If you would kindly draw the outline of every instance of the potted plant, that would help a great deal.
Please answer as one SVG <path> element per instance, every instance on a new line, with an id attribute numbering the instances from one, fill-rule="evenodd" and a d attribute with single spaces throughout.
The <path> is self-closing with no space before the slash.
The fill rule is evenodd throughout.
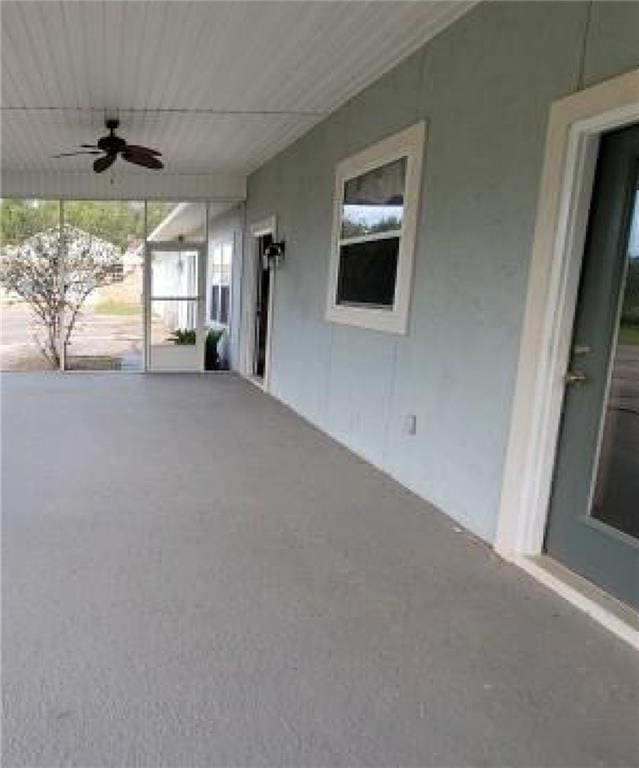
<path id="1" fill-rule="evenodd" d="M 220 359 L 218 351 L 218 344 L 224 332 L 224 331 L 220 329 L 210 328 L 207 333 L 205 341 L 205 370 L 219 370 L 220 366 Z"/>

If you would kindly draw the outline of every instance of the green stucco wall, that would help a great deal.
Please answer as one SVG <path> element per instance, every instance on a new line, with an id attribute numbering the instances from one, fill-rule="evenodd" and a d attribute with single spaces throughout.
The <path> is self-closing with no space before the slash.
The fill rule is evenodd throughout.
<path id="1" fill-rule="evenodd" d="M 549 105 L 555 99 L 639 65 L 639 3 L 497 2 L 478 6 L 249 177 L 247 222 L 277 213 L 279 233 L 287 242 L 287 261 L 277 275 L 272 340 L 272 392 L 310 420 L 487 540 L 493 539 L 501 487 Z M 331 228 L 333 173 L 338 160 L 420 119 L 426 120 L 428 133 L 409 331 L 402 337 L 328 324 L 324 317 Z M 403 431 L 407 414 L 417 415 L 417 435 L 410 436 Z"/>

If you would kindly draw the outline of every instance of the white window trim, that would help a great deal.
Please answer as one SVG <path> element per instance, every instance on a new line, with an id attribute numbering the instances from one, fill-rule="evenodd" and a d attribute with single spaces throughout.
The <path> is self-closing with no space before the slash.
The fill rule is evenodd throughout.
<path id="1" fill-rule="evenodd" d="M 333 223 L 327 292 L 326 321 L 397 334 L 406 334 L 412 284 L 414 255 L 419 207 L 423 160 L 426 130 L 424 122 L 420 122 L 387 138 L 340 162 L 336 167 L 333 206 Z M 339 251 L 344 182 L 402 157 L 407 157 L 404 205 L 394 298 L 392 309 L 341 305 L 336 302 L 337 283 L 339 268 Z M 380 240 L 385 236 L 390 237 L 392 233 L 380 233 L 374 235 L 348 239 L 352 241 Z"/>
<path id="2" fill-rule="evenodd" d="M 558 440 L 572 331 L 578 295 L 579 281 L 600 136 L 604 132 L 639 121 L 639 68 L 553 103 L 550 112 L 531 261 L 518 367 L 494 549 L 504 558 L 516 563 L 628 642 L 639 648 L 639 632 L 617 618 L 597 601 L 565 580 L 550 573 L 542 554 Z"/>

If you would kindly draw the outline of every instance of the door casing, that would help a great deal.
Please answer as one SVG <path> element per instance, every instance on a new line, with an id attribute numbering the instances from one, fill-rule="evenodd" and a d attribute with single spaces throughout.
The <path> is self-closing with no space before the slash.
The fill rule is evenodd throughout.
<path id="1" fill-rule="evenodd" d="M 583 253 L 600 136 L 603 132 L 639 121 L 639 68 L 553 103 L 550 111 L 536 223 L 510 428 L 494 548 L 506 559 L 524 564 L 524 559 L 541 555 L 554 469 L 562 406 Z"/>
<path id="2" fill-rule="evenodd" d="M 250 237 L 248 245 L 248 254 L 243 271 L 243 278 L 246 282 L 246 290 L 244 294 L 247 298 L 244 308 L 243 318 L 242 369 L 243 375 L 266 392 L 270 392 L 271 376 L 272 339 L 274 300 L 276 285 L 276 270 L 274 264 L 270 264 L 267 332 L 264 375 L 262 381 L 253 375 L 253 364 L 255 349 L 254 321 L 257 301 L 257 260 L 260 256 L 259 251 L 259 240 L 262 236 L 270 234 L 273 240 L 277 240 L 277 220 L 275 214 L 250 224 L 249 231 Z"/>

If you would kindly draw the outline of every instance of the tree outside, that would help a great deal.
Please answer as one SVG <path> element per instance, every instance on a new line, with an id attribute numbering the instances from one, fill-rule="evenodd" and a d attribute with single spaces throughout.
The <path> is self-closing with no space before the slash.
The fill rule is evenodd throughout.
<path id="1" fill-rule="evenodd" d="M 0 202 L 0 232 L 2 239 L 2 246 L 19 244 L 31 236 L 60 225 L 60 201 L 36 200 L 17 200 L 5 199 Z"/>
<path id="2" fill-rule="evenodd" d="M 0 281 L 6 290 L 20 297 L 29 307 L 36 321 L 35 342 L 52 367 L 59 368 L 61 352 L 66 349 L 74 329 L 80 311 L 88 296 L 98 288 L 113 281 L 114 274 L 120 255 L 116 246 L 68 225 L 44 230 L 16 245 L 8 245 L 3 250 L 0 268 Z"/>
<path id="3" fill-rule="evenodd" d="M 127 237 L 131 234 L 142 239 L 144 238 L 144 203 L 137 201 L 92 201 L 64 201 L 64 213 L 65 221 L 84 231 L 101 237 L 122 250 L 127 247 Z M 60 202 L 56 200 L 27 200 L 5 199 L 0 201 L 0 228 L 3 245 L 20 243 L 35 234 L 59 225 L 60 217 Z M 148 201 L 147 206 L 147 231 L 151 232 L 168 214 L 175 204 L 163 201 Z"/>

